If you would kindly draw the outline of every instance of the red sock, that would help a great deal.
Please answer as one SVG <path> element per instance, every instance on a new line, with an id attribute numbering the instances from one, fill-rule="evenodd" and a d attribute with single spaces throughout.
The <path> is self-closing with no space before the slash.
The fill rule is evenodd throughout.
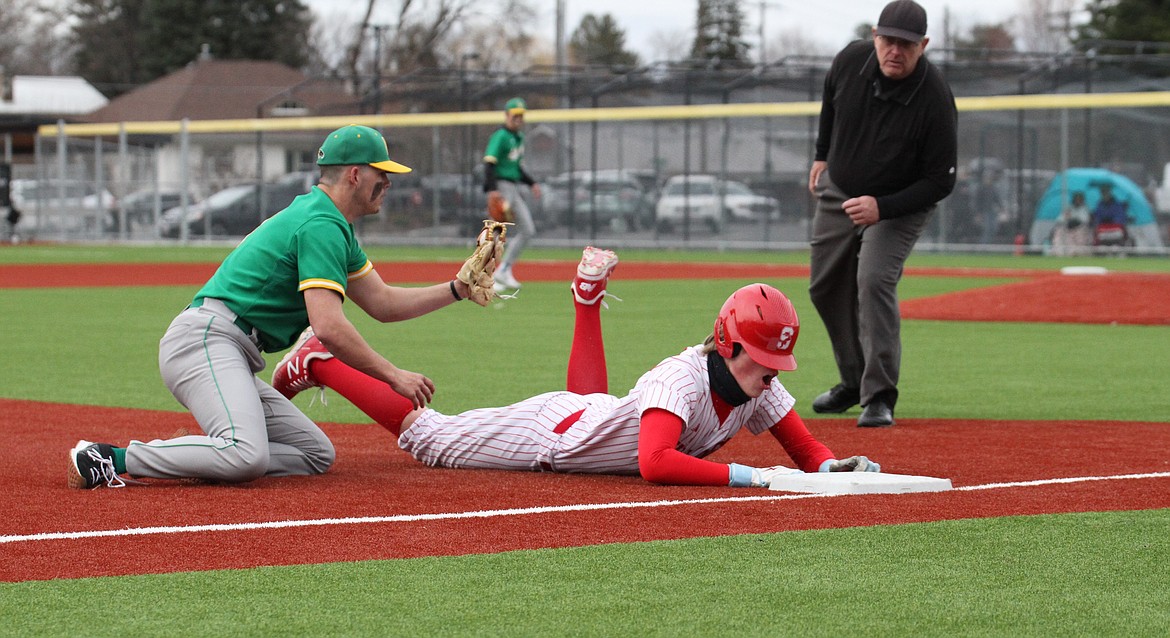
<path id="1" fill-rule="evenodd" d="M 404 419 L 414 408 L 413 403 L 393 390 L 389 385 L 351 367 L 335 358 L 312 362 L 312 375 L 323 385 L 336 391 L 393 434 L 398 437 Z"/>
<path id="2" fill-rule="evenodd" d="M 582 304 L 574 300 L 575 312 L 575 322 L 573 340 L 568 365 L 566 390 L 580 394 L 599 393 L 608 393 L 608 385 L 606 363 L 600 318 L 601 304 L 597 303 L 590 305 Z"/>

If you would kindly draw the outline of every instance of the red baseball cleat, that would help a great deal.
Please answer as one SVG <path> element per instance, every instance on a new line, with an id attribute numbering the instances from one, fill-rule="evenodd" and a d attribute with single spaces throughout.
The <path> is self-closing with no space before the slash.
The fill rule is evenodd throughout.
<path id="1" fill-rule="evenodd" d="M 310 363 L 315 360 L 326 360 L 334 357 L 315 336 L 311 327 L 303 332 L 287 354 L 280 361 L 275 368 L 271 384 L 281 394 L 290 399 L 300 392 L 321 385 L 310 373 Z"/>
<path id="2" fill-rule="evenodd" d="M 588 245 L 584 250 L 572 287 L 575 299 L 580 303 L 588 305 L 595 304 L 608 294 L 605 289 L 609 277 L 618 263 L 618 256 L 612 251 L 598 249 Z"/>

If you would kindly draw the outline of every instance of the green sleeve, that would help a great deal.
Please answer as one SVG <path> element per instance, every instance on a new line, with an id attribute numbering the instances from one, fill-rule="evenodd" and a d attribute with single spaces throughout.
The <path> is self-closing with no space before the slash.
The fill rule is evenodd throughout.
<path id="1" fill-rule="evenodd" d="M 332 220 L 326 219 L 313 219 L 301 226 L 295 237 L 297 260 L 298 290 L 303 291 L 309 288 L 326 288 L 335 291 L 344 298 L 348 275 L 355 260 L 351 254 L 345 230 Z"/>
<path id="2" fill-rule="evenodd" d="M 505 138 L 501 133 L 502 129 L 497 129 L 490 138 L 487 145 L 484 156 L 484 161 L 497 163 L 503 151 L 502 146 Z"/>

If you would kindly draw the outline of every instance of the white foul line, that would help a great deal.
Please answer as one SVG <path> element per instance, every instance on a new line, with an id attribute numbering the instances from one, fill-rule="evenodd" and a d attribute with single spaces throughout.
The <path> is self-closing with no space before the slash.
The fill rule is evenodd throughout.
<path id="1" fill-rule="evenodd" d="M 781 495 L 754 496 L 585 504 L 425 514 L 277 521 L 246 523 L 148 527 L 123 529 L 68 532 L 52 532 L 22 535 L 0 535 L 0 544 L 35 541 L 70 540 L 107 537 L 124 537 L 165 534 L 255 530 L 338 525 L 376 524 L 519 516 L 539 514 L 623 509 L 667 507 L 699 504 L 780 501 L 841 496 L 846 494 L 787 494 Z M 1048 479 L 956 487 L 952 491 L 970 491 L 1100 481 L 1145 479 L 1170 477 L 1170 472 Z"/>

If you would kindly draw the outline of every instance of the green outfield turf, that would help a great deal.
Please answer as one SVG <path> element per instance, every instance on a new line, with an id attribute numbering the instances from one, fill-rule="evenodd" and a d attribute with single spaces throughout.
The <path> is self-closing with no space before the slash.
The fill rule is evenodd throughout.
<path id="1" fill-rule="evenodd" d="M 187 636 L 397 635 L 766 636 L 797 635 L 1164 635 L 1170 616 L 1166 598 L 1169 510 L 992 519 L 519 552 L 492 555 L 8 584 L 0 584 L 0 635 Z M 909 321 L 904 324 L 904 360 L 898 418 L 1167 420 L 1164 365 L 1170 357 L 1170 327 Z M 0 397 L 180 411 L 157 375 L 157 341 L 173 316 L 188 302 L 198 286 L 0 290 L 4 337 L 0 342 Z M 435 406 L 444 411 L 508 402 L 562 386 L 573 315 L 566 284 L 529 283 L 518 298 L 494 309 L 463 304 L 402 324 L 378 325 L 358 313 L 350 315 L 375 347 L 402 367 L 426 373 L 438 385 Z M 653 363 L 705 338 L 722 299 L 747 280 L 622 282 L 619 270 L 608 289 L 623 299 L 603 313 L 612 392 L 623 392 Z M 827 338 L 808 300 L 804 278 L 770 280 L 792 297 L 803 322 L 797 353 L 799 370 L 781 376 L 807 418 L 809 400 L 837 380 Z M 202 261 L 221 258 L 227 248 L 181 249 L 67 246 L 2 248 L 0 263 Z M 1170 259 L 1048 260 L 1040 257 L 915 255 L 909 266 L 1032 268 L 1101 264 L 1119 270 L 1170 271 Z M 622 259 L 807 263 L 807 254 L 623 251 Z M 1011 277 L 909 277 L 899 289 L 904 299 L 1012 281 Z M 309 408 L 310 392 L 296 399 L 315 420 L 365 423 L 366 418 L 340 398 Z M 465 250 L 372 249 L 373 259 L 459 259 Z M 571 259 L 573 251 L 532 251 L 525 257 Z M 63 450 L 45 450 L 46 459 L 63 460 Z M 81 437 L 85 424 L 69 424 Z"/>
<path id="2" fill-rule="evenodd" d="M 492 555 L 386 561 L 0 585 L 0 633 L 5 635 L 168 636 L 640 636 L 1162 636 L 1168 621 L 1165 585 L 1170 579 L 1168 566 L 1170 510 L 1147 512 L 1098 513 L 992 519 L 515 552 Z"/>
<path id="3" fill-rule="evenodd" d="M 1161 420 L 1162 378 L 1147 373 L 1152 361 L 1170 360 L 1166 327 L 1052 324 L 907 321 L 904 326 L 904 358 L 898 416 L 1034 419 L 1067 418 L 1088 419 Z M 0 359 L 21 364 L 0 366 L 0 387 L 6 397 L 102 405 L 181 410 L 162 384 L 157 367 L 157 341 L 174 315 L 188 303 L 197 286 L 4 290 L 6 333 L 21 336 L 0 342 Z M 572 329 L 572 306 L 566 283 L 529 283 L 517 299 L 487 309 L 465 303 L 407 322 L 380 325 L 348 303 L 350 317 L 373 345 L 401 367 L 427 374 L 437 384 L 435 407 L 446 412 L 512 402 L 542 391 L 562 389 Z M 750 280 L 661 281 L 620 281 L 620 271 L 609 289 L 625 301 L 613 301 L 602 317 L 612 392 L 622 393 L 657 362 L 703 340 L 710 332 L 714 314 L 729 293 Z M 828 339 L 807 297 L 807 280 L 789 278 L 770 281 L 792 297 L 803 323 L 797 350 L 798 370 L 780 377 L 810 418 L 807 401 L 837 381 Z M 900 287 L 903 299 L 1001 282 L 1009 279 L 908 277 Z M 344 400 L 308 409 L 311 392 L 296 398 L 316 420 L 364 422 L 366 418 Z M 280 353 L 267 355 L 273 364 Z"/>

